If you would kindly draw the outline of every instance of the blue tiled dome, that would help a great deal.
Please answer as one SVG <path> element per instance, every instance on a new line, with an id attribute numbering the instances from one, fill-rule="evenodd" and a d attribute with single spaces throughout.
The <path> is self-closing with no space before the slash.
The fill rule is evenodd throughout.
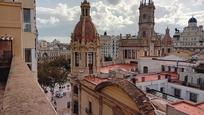
<path id="1" fill-rule="evenodd" d="M 197 23 L 197 19 L 193 17 L 189 19 L 189 23 Z"/>

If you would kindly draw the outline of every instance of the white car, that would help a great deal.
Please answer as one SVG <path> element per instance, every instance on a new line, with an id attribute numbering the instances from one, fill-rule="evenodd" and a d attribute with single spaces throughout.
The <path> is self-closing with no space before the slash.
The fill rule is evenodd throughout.
<path id="1" fill-rule="evenodd" d="M 63 92 L 59 91 L 56 91 L 55 96 L 59 98 L 62 98 L 63 96 Z"/>

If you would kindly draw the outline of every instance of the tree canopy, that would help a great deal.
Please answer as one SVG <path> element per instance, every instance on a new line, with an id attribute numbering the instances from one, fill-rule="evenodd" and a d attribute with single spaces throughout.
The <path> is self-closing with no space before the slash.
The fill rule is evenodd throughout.
<path id="1" fill-rule="evenodd" d="M 38 81 L 41 86 L 45 91 L 47 87 L 51 88 L 52 91 L 54 91 L 54 87 L 58 84 L 60 86 L 67 82 L 68 80 L 68 74 L 70 71 L 70 62 L 64 58 L 63 57 L 59 57 L 59 58 L 55 60 L 50 62 L 46 62 L 38 64 Z"/>

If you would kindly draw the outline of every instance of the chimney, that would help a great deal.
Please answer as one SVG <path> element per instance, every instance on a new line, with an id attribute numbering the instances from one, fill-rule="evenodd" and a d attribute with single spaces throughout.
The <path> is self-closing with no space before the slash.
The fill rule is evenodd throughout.
<path id="1" fill-rule="evenodd" d="M 142 82 L 145 82 L 145 77 L 142 77 Z"/>

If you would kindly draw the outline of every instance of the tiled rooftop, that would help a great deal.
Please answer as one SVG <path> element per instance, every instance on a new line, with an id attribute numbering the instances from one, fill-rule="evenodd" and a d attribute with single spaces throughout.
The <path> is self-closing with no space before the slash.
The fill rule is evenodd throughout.
<path id="1" fill-rule="evenodd" d="M 133 70 L 136 66 L 133 64 L 113 64 L 115 65 L 105 66 L 100 68 L 100 72 L 105 73 L 109 73 L 110 70 L 119 69 L 123 70 L 124 71 L 131 71 L 132 68 Z"/>
<path id="2" fill-rule="evenodd" d="M 177 110 L 178 111 L 185 113 L 189 115 L 204 115 L 204 102 L 202 103 L 195 104 L 190 102 L 184 101 L 178 101 L 180 102 L 176 102 L 169 105 L 170 106 Z"/>
<path id="3" fill-rule="evenodd" d="M 87 76 L 83 78 L 85 79 L 83 80 L 85 80 L 95 85 L 97 85 L 103 82 L 109 80 L 106 78 L 102 78 L 94 76 Z"/>
<path id="4" fill-rule="evenodd" d="M 163 72 L 159 73 L 154 73 L 142 74 L 138 74 L 135 78 L 137 82 L 142 82 L 155 81 L 161 79 L 159 80 L 161 80 L 168 79 L 164 76 L 169 75 L 171 80 L 177 80 L 178 79 L 177 75 L 179 75 L 177 73 L 169 72 Z M 160 75 L 160 78 L 159 77 Z"/>

